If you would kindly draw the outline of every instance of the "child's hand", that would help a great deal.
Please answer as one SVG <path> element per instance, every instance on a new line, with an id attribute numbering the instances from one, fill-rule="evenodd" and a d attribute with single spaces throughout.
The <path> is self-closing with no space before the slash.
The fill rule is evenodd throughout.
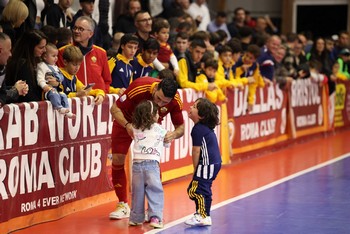
<path id="1" fill-rule="evenodd" d="M 58 82 L 56 78 L 50 75 L 49 75 L 44 79 L 46 79 L 46 83 L 49 85 L 54 86 L 54 87 L 59 86 L 60 83 Z"/>
<path id="2" fill-rule="evenodd" d="M 100 95 L 97 95 L 94 100 L 94 101 L 96 105 L 100 105 L 103 101 L 104 100 L 104 96 Z"/>
<path id="3" fill-rule="evenodd" d="M 256 82 L 254 77 L 250 76 L 252 77 L 247 77 L 248 81 L 248 84 L 251 84 Z"/>
<path id="4" fill-rule="evenodd" d="M 217 85 L 213 82 L 212 83 L 208 83 L 208 90 L 211 91 L 217 89 Z"/>
<path id="5" fill-rule="evenodd" d="M 43 91 L 46 93 L 49 92 L 52 88 L 50 85 L 46 85 L 43 87 Z"/>
<path id="6" fill-rule="evenodd" d="M 89 92 L 86 90 L 83 89 L 76 92 L 76 97 L 82 97 L 87 96 Z"/>
<path id="7" fill-rule="evenodd" d="M 178 77 L 179 73 L 179 70 L 176 69 L 172 72 L 174 72 L 175 77 Z"/>

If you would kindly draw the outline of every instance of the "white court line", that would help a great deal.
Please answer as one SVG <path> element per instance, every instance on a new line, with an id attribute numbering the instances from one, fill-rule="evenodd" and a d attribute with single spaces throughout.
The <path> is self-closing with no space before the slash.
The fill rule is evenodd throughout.
<path id="1" fill-rule="evenodd" d="M 250 196 L 265 190 L 280 184 L 287 181 L 303 175 L 310 172 L 326 166 L 332 164 L 336 162 L 344 159 L 350 156 L 350 153 L 347 153 L 333 159 L 317 165 L 301 171 L 291 175 L 278 180 L 261 187 L 258 188 L 246 193 L 240 195 L 219 203 L 215 205 L 213 205 L 211 211 L 212 211 L 230 203 L 234 202 L 239 200 Z M 166 224 L 163 229 L 155 229 L 144 233 L 147 234 L 152 234 L 161 232 L 166 230 L 166 229 L 182 223 L 194 215 L 190 213 L 190 215 Z"/>

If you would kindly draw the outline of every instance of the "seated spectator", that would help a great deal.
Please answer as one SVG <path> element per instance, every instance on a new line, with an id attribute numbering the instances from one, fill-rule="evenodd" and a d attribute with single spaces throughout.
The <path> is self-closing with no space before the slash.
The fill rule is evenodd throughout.
<path id="1" fill-rule="evenodd" d="M 19 96 L 25 96 L 28 92 L 28 86 L 25 81 L 19 80 L 16 82 L 14 86 L 7 90 L 5 77 L 6 67 L 6 66 L 8 59 L 11 55 L 11 40 L 8 35 L 4 34 L 5 33 L 0 33 L 0 108 L 4 106 L 4 105 L 8 103 L 17 102 Z"/>
<path id="2" fill-rule="evenodd" d="M 193 40 L 189 48 L 189 52 L 186 52 L 185 57 L 179 60 L 179 75 L 177 78 L 178 85 L 182 88 L 192 88 L 198 91 L 212 90 L 216 88 L 216 83 L 195 83 L 197 74 L 200 70 L 200 63 L 203 56 L 206 50 L 206 46 L 203 40 Z"/>
<path id="3" fill-rule="evenodd" d="M 234 58 L 231 47 L 230 47 L 226 45 L 220 48 L 219 53 L 218 67 L 217 71 L 215 75 L 215 82 L 220 89 L 240 87 L 240 88 L 244 86 L 240 79 L 235 79 L 234 74 L 232 70 L 233 63 L 232 59 Z"/>
<path id="4" fill-rule="evenodd" d="M 37 83 L 36 74 L 37 61 L 40 61 L 40 58 L 45 51 L 45 47 L 47 42 L 46 36 L 39 30 L 33 30 L 27 31 L 20 37 L 13 50 L 12 56 L 9 60 L 8 64 L 6 68 L 6 74 L 5 78 L 8 85 L 12 86 L 19 80 L 23 80 L 27 83 L 29 88 L 28 93 L 24 96 L 19 96 L 18 102 L 42 101 L 42 91 L 40 87 Z"/>
<path id="5" fill-rule="evenodd" d="M 114 93 L 118 94 L 121 88 L 127 88 L 134 78 L 132 78 L 133 72 L 133 68 L 130 62 L 134 57 L 138 48 L 139 42 L 138 38 L 133 34 L 125 34 L 121 39 L 121 43 L 120 48 L 116 57 L 110 58 L 108 62 L 112 78 L 112 82 L 108 93 Z"/>
<path id="6" fill-rule="evenodd" d="M 63 88 L 64 93 L 70 98 L 75 97 L 82 97 L 90 95 L 95 97 L 94 102 L 96 104 L 101 104 L 104 98 L 105 94 L 104 90 L 95 88 L 93 82 L 86 86 L 77 78 L 77 72 L 83 60 L 83 55 L 81 51 L 78 47 L 72 45 L 68 45 L 65 49 L 62 55 L 63 61 L 64 66 L 60 68 L 60 70 L 64 77 L 64 81 L 62 82 Z"/>
<path id="7" fill-rule="evenodd" d="M 135 13 L 141 10 L 141 4 L 139 0 L 129 0 L 127 4 L 127 11 L 126 13 L 119 16 L 113 23 L 113 35 L 118 32 L 127 33 L 136 33 L 137 29 L 135 26 L 134 17 L 135 17 Z"/>
<path id="8" fill-rule="evenodd" d="M 196 76 L 196 83 L 211 83 L 215 82 L 215 75 L 218 68 L 218 64 L 215 60 L 211 59 L 207 59 L 204 63 L 204 67 L 201 71 L 199 75 Z M 225 101 L 227 100 L 226 96 L 221 88 L 217 88 L 212 90 L 206 90 L 205 93 L 207 99 L 214 103 Z"/>
<path id="9" fill-rule="evenodd" d="M 255 103 L 255 96 L 257 87 L 264 87 L 265 85 L 264 81 L 260 73 L 259 65 L 256 61 L 260 54 L 260 48 L 256 45 L 250 45 L 247 50 L 241 58 L 237 62 L 234 66 L 233 70 L 236 78 L 237 79 L 247 78 L 248 88 L 248 110 L 249 112 L 253 110 L 253 106 Z"/>
<path id="10" fill-rule="evenodd" d="M 149 38 L 144 44 L 143 48 L 142 53 L 138 54 L 137 57 L 132 60 L 131 63 L 133 70 L 133 80 L 135 80 L 140 77 L 152 76 L 151 75 L 151 73 L 154 69 L 153 61 L 157 58 L 160 48 L 160 46 L 157 40 L 153 38 Z"/>
<path id="11" fill-rule="evenodd" d="M 17 41 L 17 40 L 21 35 L 17 34 L 20 32 L 18 30 L 22 24 L 23 24 L 27 17 L 28 17 L 29 13 L 27 6 L 20 0 L 10 0 L 6 5 L 3 10 L 0 22 L 1 28 L 2 26 L 2 31 L 10 37 L 13 46 Z"/>
<path id="12" fill-rule="evenodd" d="M 231 38 L 231 36 L 228 30 L 227 25 L 227 16 L 226 12 L 222 11 L 218 11 L 220 12 L 217 12 L 215 19 L 211 21 L 208 25 L 207 30 L 210 32 L 216 32 L 219 30 L 223 30 L 227 35 L 227 40 L 230 40 Z"/>
<path id="13" fill-rule="evenodd" d="M 160 45 L 160 49 L 157 58 L 162 64 L 165 68 L 173 70 L 173 71 L 176 77 L 177 75 L 178 77 L 179 71 L 178 61 L 172 50 L 170 46 L 167 42 L 169 38 L 169 34 L 170 26 L 167 20 L 162 18 L 158 18 L 153 22 L 152 27 L 152 33 L 155 38 L 156 38 Z"/>

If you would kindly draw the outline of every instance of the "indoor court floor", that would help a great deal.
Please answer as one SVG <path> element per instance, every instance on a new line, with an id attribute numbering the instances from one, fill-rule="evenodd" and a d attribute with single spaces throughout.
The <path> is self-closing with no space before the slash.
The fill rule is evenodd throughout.
<path id="1" fill-rule="evenodd" d="M 190 234 L 201 233 L 224 234 L 229 233 L 236 234 L 277 234 L 281 233 L 294 234 L 350 234 L 350 144 L 349 140 L 350 129 L 333 133 L 329 133 L 325 136 L 318 136 L 293 143 L 279 150 L 234 160 L 231 165 L 223 166 L 213 186 L 212 226 L 202 227 L 189 227 L 183 222 L 194 213 L 195 205 L 187 196 L 186 189 L 190 181 L 189 176 L 164 184 L 165 200 L 164 219 L 165 227 L 161 229 L 151 229 L 147 223 L 137 227 L 128 227 L 128 220 L 109 220 L 108 215 L 115 207 L 115 202 L 112 202 L 69 215 L 59 220 L 45 223 L 14 232 L 18 234 L 48 233 L 53 234 L 63 233 L 86 234 L 107 234 L 111 233 L 124 234 L 152 233 L 177 234 L 185 233 Z"/>

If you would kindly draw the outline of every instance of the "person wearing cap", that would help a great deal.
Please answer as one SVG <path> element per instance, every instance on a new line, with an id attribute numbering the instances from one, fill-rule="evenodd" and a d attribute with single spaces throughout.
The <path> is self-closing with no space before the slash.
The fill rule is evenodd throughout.
<path id="1" fill-rule="evenodd" d="M 348 80 L 350 79 L 350 75 L 348 67 L 348 64 L 350 60 L 350 50 L 347 48 L 345 48 L 340 51 L 337 61 L 339 65 L 339 72 L 340 74 L 345 76 Z"/>
<path id="2" fill-rule="evenodd" d="M 74 16 L 72 22 L 72 26 L 74 26 L 77 19 L 81 16 L 87 16 L 91 18 L 92 18 L 92 14 L 94 10 L 94 6 L 95 0 L 79 0 L 81 8 L 77 12 Z M 93 44 L 102 47 L 103 45 L 103 41 L 100 28 L 99 27 L 96 21 L 93 19 L 95 25 L 94 34 L 92 38 L 92 40 Z"/>

